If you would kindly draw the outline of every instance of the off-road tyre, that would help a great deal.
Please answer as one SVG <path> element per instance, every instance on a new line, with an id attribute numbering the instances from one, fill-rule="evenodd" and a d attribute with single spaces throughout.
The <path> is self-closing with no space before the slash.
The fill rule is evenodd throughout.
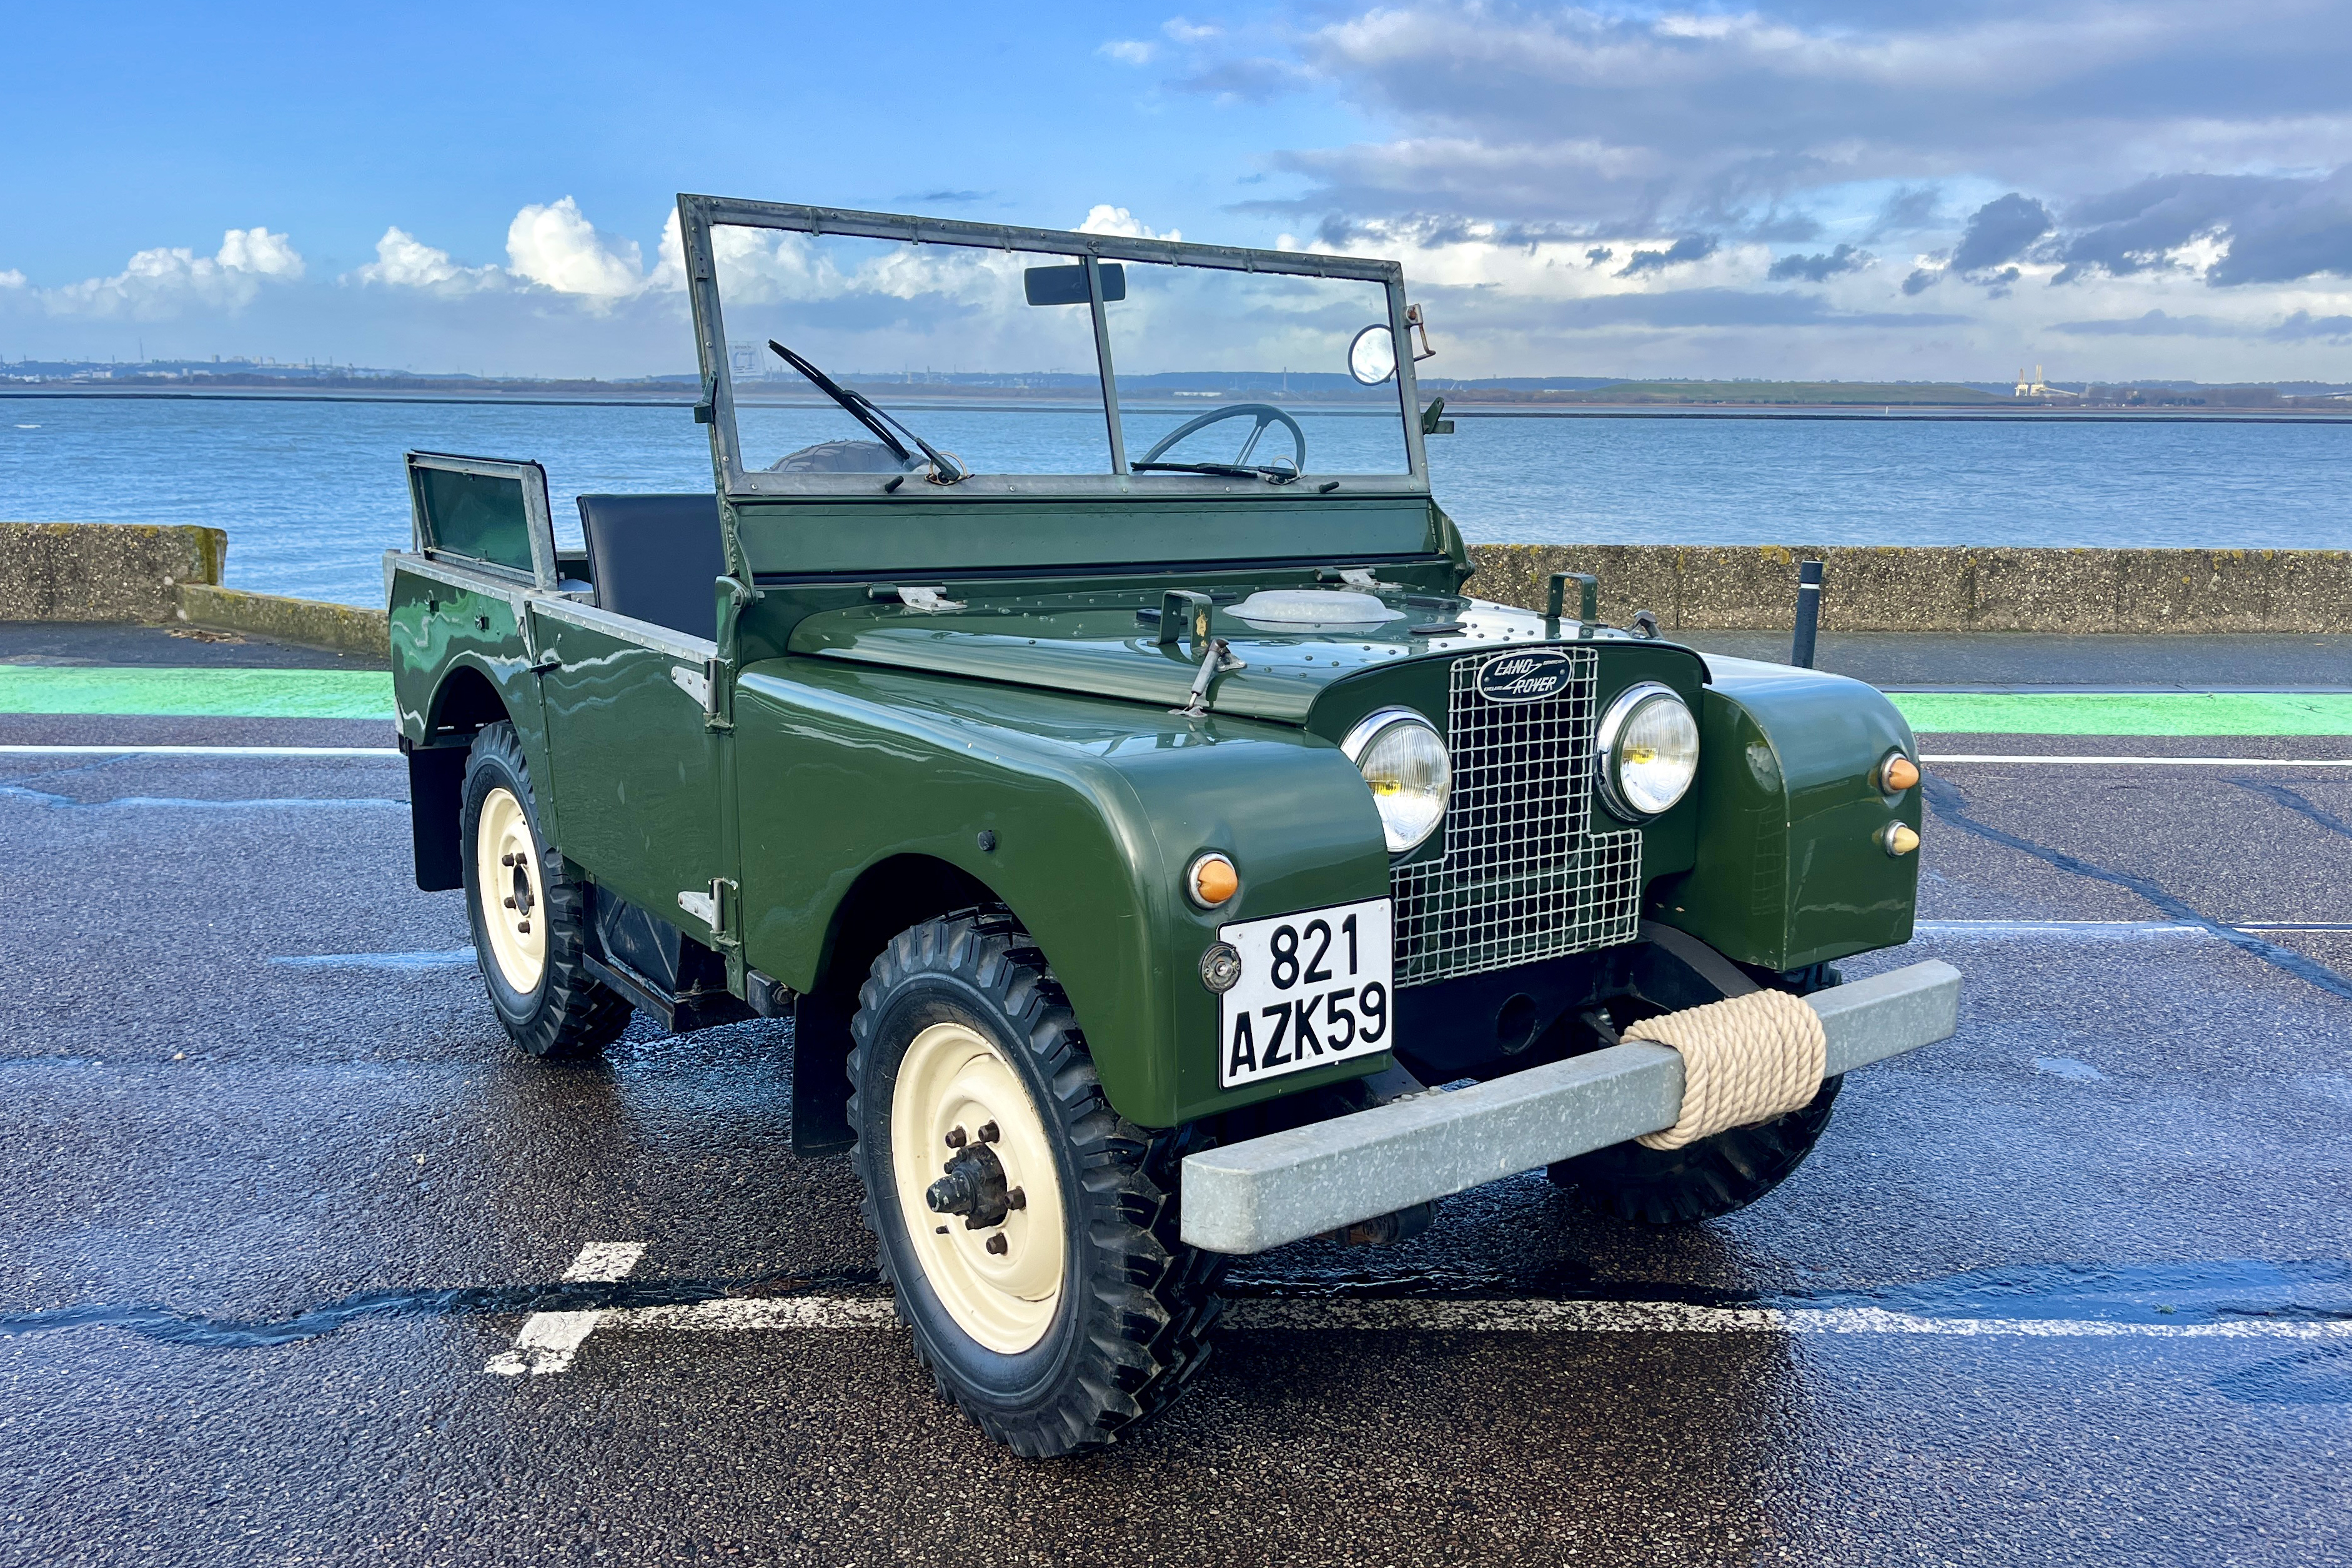
<path id="1" fill-rule="evenodd" d="M 1110 1109 L 1066 999 L 1030 937 L 1002 910 L 972 910 L 925 921 L 896 936 L 873 963 L 852 1023 L 850 1121 L 857 1138 L 851 1155 L 864 1189 L 863 1217 L 877 1237 L 882 1271 L 938 1391 L 987 1434 L 1025 1458 L 1053 1457 L 1106 1445 L 1175 1400 L 1210 1355 L 1209 1333 L 1222 1309 L 1214 1289 L 1227 1259 L 1181 1244 L 1176 1184 L 1183 1137 L 1138 1129 Z M 1033 1347 L 1010 1352 L 989 1349 L 961 1325 L 929 1277 L 908 1224 L 930 1226 L 941 1215 L 906 1213 L 893 1152 L 894 1093 L 917 1038 L 944 1023 L 979 1032 L 1014 1069 L 1054 1153 L 1066 1247 L 1052 1318 Z"/>
<path id="2" fill-rule="evenodd" d="M 1827 1127 L 1842 1079 L 1832 1076 L 1809 1105 L 1768 1122 L 1727 1131 L 1674 1150 L 1654 1150 L 1630 1141 L 1550 1165 L 1550 1178 L 1595 1211 L 1629 1222 L 1656 1226 L 1717 1219 L 1755 1203 L 1790 1176 L 1803 1162 Z"/>
<path id="3" fill-rule="evenodd" d="M 461 860 L 470 927 L 489 1001 L 514 1046 L 534 1058 L 564 1058 L 593 1054 L 619 1036 L 633 1016 L 630 1002 L 594 981 L 586 970 L 585 892 L 568 864 L 547 853 L 528 764 L 511 723 L 502 721 L 483 727 L 472 742 L 464 775 L 460 815 Z M 479 861 L 485 808 L 501 790 L 519 805 L 537 873 L 532 884 L 538 896 L 526 913 L 541 952 L 536 982 L 518 987 L 504 971 L 491 922 L 505 914 L 486 909 L 485 900 L 513 897 L 496 885 L 485 885 Z M 507 809 L 498 802 L 493 816 Z"/>

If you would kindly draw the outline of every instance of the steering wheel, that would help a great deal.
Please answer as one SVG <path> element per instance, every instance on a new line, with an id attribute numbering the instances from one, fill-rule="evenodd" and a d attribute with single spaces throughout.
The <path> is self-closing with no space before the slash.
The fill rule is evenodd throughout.
<path id="1" fill-rule="evenodd" d="M 1220 407 L 1187 421 L 1152 446 L 1139 462 L 1150 464 L 1188 436 L 1214 424 L 1248 416 L 1256 421 L 1232 463 L 1245 465 L 1266 429 L 1278 423 L 1286 428 L 1295 444 L 1294 462 L 1300 472 L 1305 470 L 1306 440 L 1297 421 L 1279 408 L 1261 402 Z"/>

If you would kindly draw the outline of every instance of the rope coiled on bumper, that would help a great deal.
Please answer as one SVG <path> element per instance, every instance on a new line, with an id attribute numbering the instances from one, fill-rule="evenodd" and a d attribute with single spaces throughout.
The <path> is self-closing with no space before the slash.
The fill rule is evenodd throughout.
<path id="1" fill-rule="evenodd" d="M 1636 1142 L 1648 1148 L 1670 1151 L 1733 1128 L 1761 1122 L 1806 1106 L 1818 1095 L 1826 1066 L 1826 1039 L 1820 1016 L 1801 998 L 1778 990 L 1762 990 L 1634 1023 L 1622 1037 L 1624 1041 L 1645 1040 L 1671 1047 L 1683 1056 L 1685 1080 L 1679 1118 L 1671 1129 L 1640 1136 Z"/>

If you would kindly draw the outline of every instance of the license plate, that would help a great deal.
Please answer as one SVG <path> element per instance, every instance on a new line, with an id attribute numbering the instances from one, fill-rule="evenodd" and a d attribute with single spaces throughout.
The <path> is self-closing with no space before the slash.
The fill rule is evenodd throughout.
<path id="1" fill-rule="evenodd" d="M 1221 998 L 1220 1087 L 1229 1089 L 1391 1048 L 1392 995 L 1391 900 L 1384 898 L 1220 927 L 1219 936 L 1241 955 L 1241 978 Z"/>

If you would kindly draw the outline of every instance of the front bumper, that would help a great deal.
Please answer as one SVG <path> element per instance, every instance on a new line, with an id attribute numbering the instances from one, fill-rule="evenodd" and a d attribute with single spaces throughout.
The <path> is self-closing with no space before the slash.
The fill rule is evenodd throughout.
<path id="1" fill-rule="evenodd" d="M 1191 1155 L 1182 1163 L 1181 1233 L 1185 1243 L 1218 1253 L 1251 1255 L 1671 1127 L 1678 1119 L 1684 1084 L 1682 1058 L 1671 1047 L 1639 1041 L 1599 1050 L 1450 1092 L 1420 1094 L 1364 1111 Z M 1824 1026 L 1829 1077 L 1946 1038 L 1956 1029 L 1960 975 L 1949 963 L 1931 960 L 1807 996 Z"/>

